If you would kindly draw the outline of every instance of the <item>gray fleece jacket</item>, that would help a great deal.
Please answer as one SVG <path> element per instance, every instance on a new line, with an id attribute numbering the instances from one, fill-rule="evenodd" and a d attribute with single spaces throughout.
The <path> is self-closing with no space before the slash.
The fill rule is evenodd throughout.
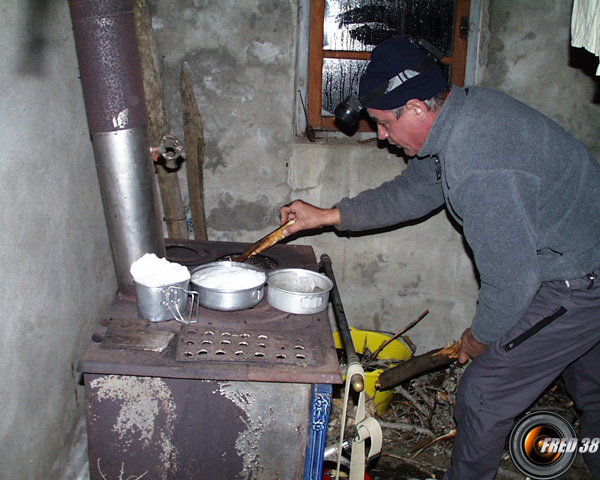
<path id="1" fill-rule="evenodd" d="M 464 236 L 472 250 L 480 281 L 477 309 L 472 324 L 473 335 L 481 342 L 490 343 L 503 336 L 527 310 L 542 281 L 578 279 L 600 266 L 600 166 L 583 145 L 561 127 L 537 111 L 502 93 L 478 87 L 460 88 L 454 86 L 430 129 L 425 144 L 400 175 L 376 188 L 364 191 L 354 198 L 345 198 L 335 205 L 340 210 L 342 222 L 338 230 L 357 231 L 394 225 L 419 218 L 444 204 L 463 229 Z"/>

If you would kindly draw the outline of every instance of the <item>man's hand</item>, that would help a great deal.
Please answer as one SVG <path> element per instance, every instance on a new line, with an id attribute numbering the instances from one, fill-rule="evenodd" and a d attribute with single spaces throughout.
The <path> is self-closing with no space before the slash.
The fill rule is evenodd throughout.
<path id="1" fill-rule="evenodd" d="M 470 360 L 475 358 L 485 351 L 488 345 L 478 342 L 474 337 L 472 333 L 471 328 L 467 328 L 463 333 L 461 337 L 461 346 L 458 358 L 459 363 L 464 364 Z"/>
<path id="2" fill-rule="evenodd" d="M 287 236 L 302 230 L 319 228 L 324 226 L 339 225 L 341 222 L 339 212 L 336 208 L 330 209 L 319 208 L 299 200 L 295 201 L 280 208 L 281 226 L 291 220 L 297 221 L 283 230 L 283 234 Z"/>

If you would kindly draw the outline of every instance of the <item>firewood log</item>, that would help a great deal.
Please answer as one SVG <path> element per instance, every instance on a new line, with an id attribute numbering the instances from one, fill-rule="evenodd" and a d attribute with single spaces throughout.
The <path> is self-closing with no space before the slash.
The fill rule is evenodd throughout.
<path id="1" fill-rule="evenodd" d="M 389 390 L 404 382 L 434 369 L 440 367 L 453 363 L 458 356 L 461 342 L 457 341 L 451 345 L 443 348 L 433 350 L 424 354 L 418 356 L 414 356 L 403 362 L 382 372 L 379 377 L 375 385 L 378 390 Z"/>

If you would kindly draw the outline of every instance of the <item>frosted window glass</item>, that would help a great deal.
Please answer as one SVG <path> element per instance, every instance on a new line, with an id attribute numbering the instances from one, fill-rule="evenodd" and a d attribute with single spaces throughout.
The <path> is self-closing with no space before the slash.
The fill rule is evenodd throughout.
<path id="1" fill-rule="evenodd" d="M 400 35 L 419 36 L 427 40 L 441 50 L 447 55 L 451 55 L 455 0 L 327 0 L 325 6 L 324 33 L 324 50 L 361 51 L 371 51 L 374 46 L 389 38 Z"/>
<path id="2" fill-rule="evenodd" d="M 355 94 L 361 76 L 368 63 L 367 61 L 346 59 L 342 60 L 338 59 L 324 59 L 322 74 L 322 116 L 332 116 L 336 106 L 351 94 Z"/>

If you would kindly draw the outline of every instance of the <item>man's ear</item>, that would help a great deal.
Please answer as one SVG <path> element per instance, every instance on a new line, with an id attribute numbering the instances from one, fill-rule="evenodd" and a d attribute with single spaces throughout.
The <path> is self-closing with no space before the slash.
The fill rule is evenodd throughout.
<path id="1" fill-rule="evenodd" d="M 423 121 L 426 119 L 428 111 L 427 107 L 423 101 L 416 99 L 411 99 L 405 104 L 405 108 L 407 108 L 412 114 L 416 116 L 419 121 Z"/>

